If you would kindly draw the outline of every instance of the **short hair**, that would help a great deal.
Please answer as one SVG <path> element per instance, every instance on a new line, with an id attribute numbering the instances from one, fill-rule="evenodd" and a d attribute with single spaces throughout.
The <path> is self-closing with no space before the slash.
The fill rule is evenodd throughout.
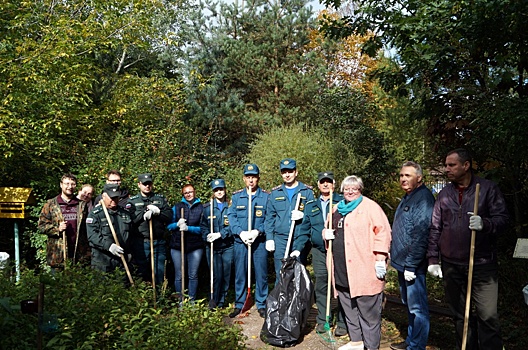
<path id="1" fill-rule="evenodd" d="M 122 178 L 122 174 L 117 170 L 113 169 L 109 171 L 108 172 L 106 175 L 107 180 L 110 176 L 111 175 L 117 175 L 121 178 Z"/>
<path id="2" fill-rule="evenodd" d="M 470 167 L 468 168 L 472 169 L 472 158 L 471 153 L 467 150 L 462 148 L 458 148 L 448 152 L 447 156 L 454 154 L 457 154 L 459 160 L 462 164 L 466 162 L 466 161 L 469 162 Z"/>
<path id="3" fill-rule="evenodd" d="M 77 183 L 77 179 L 76 176 L 71 173 L 67 173 L 65 174 L 61 177 L 61 178 L 60 182 L 62 183 L 65 179 L 69 179 L 75 182 L 76 183 Z"/>
<path id="4" fill-rule="evenodd" d="M 402 164 L 402 168 L 405 167 L 413 167 L 415 170 L 417 175 L 419 176 L 423 176 L 423 174 L 422 167 L 417 163 L 413 161 L 406 161 L 406 162 Z"/>
<path id="5" fill-rule="evenodd" d="M 92 188 L 93 191 L 94 189 L 94 187 L 90 184 L 84 184 L 83 186 L 82 184 L 81 190 L 83 190 L 83 189 L 88 187 Z"/>
<path id="6" fill-rule="evenodd" d="M 193 185 L 189 183 L 187 184 L 186 184 L 183 186 L 182 187 L 181 192 L 182 190 L 182 195 L 183 193 L 185 188 L 189 187 L 193 187 L 192 188 L 194 191 L 195 189 L 194 185 Z"/>
<path id="7" fill-rule="evenodd" d="M 352 176 L 348 176 L 342 181 L 340 189 L 341 189 L 341 192 L 344 192 L 344 188 L 348 186 L 356 185 L 359 186 L 361 192 L 363 192 L 364 186 L 363 182 L 361 178 L 354 175 L 350 175 Z"/>

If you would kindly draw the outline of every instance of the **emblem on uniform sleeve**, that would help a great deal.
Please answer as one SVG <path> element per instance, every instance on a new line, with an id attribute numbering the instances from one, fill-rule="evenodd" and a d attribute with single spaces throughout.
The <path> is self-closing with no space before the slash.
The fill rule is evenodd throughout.
<path id="1" fill-rule="evenodd" d="M 258 217 L 262 217 L 263 213 L 262 210 L 256 210 L 255 214 L 257 218 Z"/>
<path id="2" fill-rule="evenodd" d="M 130 204 L 132 203 L 127 203 L 125 207 L 125 209 L 130 209 L 132 205 Z"/>
<path id="3" fill-rule="evenodd" d="M 87 217 L 86 223 L 89 224 L 93 223 L 94 222 L 93 218 L 89 217 L 88 219 Z"/>
<path id="4" fill-rule="evenodd" d="M 303 211 L 304 209 L 304 203 L 300 203 L 299 205 L 299 209 L 297 210 Z"/>
<path id="5" fill-rule="evenodd" d="M 229 221 L 227 216 L 225 216 L 224 219 L 224 226 L 229 226 Z"/>

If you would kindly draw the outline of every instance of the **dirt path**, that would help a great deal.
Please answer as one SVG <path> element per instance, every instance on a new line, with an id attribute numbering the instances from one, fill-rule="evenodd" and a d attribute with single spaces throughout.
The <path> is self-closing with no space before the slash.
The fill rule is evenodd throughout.
<path id="1" fill-rule="evenodd" d="M 279 349 L 263 342 L 260 338 L 260 332 L 264 321 L 259 315 L 254 305 L 250 310 L 248 316 L 242 318 L 228 319 L 232 323 L 237 324 L 241 327 L 244 334 L 247 338 L 246 344 L 249 349 L 264 349 L 268 350 L 273 349 Z M 321 335 L 317 334 L 315 330 L 317 310 L 313 306 L 309 316 L 307 330 L 309 333 L 305 334 L 301 342 L 292 348 L 302 350 L 315 350 L 324 349 L 335 350 L 349 341 L 348 336 L 338 338 L 334 338 L 335 342 L 330 342 L 324 339 Z M 390 340 L 382 334 L 382 341 L 380 350 L 390 350 L 390 343 L 394 340 Z"/>

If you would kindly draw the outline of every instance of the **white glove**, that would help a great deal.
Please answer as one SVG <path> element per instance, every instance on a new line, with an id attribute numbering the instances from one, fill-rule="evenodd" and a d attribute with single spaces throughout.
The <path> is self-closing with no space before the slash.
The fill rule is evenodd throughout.
<path id="1" fill-rule="evenodd" d="M 186 223 L 182 223 L 184 224 L 179 225 L 180 231 L 188 231 L 188 225 Z"/>
<path id="2" fill-rule="evenodd" d="M 179 228 L 181 224 L 182 225 L 186 223 L 186 219 L 182 218 L 180 218 L 177 223 L 177 225 Z"/>
<path id="3" fill-rule="evenodd" d="M 483 229 L 483 221 L 481 217 L 477 215 L 473 215 L 475 214 L 472 212 L 468 212 L 469 215 L 471 215 L 469 221 L 469 227 L 471 230 L 480 231 Z"/>
<path id="4" fill-rule="evenodd" d="M 118 256 L 119 257 L 124 253 L 124 249 L 123 248 L 119 246 L 114 243 L 113 242 L 109 248 L 109 251 L 114 255 Z"/>
<path id="5" fill-rule="evenodd" d="M 291 213 L 291 220 L 294 221 L 300 220 L 304 217 L 304 213 L 302 211 L 296 210 L 292 210 Z"/>
<path id="6" fill-rule="evenodd" d="M 416 280 L 416 274 L 414 272 L 406 270 L 404 270 L 404 276 L 405 280 L 409 282 L 414 280 L 415 278 Z"/>
<path id="7" fill-rule="evenodd" d="M 250 231 L 241 231 L 240 235 L 239 233 L 240 239 L 244 242 L 242 243 L 248 244 L 250 239 Z"/>
<path id="8" fill-rule="evenodd" d="M 275 245 L 274 240 L 267 240 L 265 246 L 266 250 L 269 252 L 273 252 L 275 249 Z"/>
<path id="9" fill-rule="evenodd" d="M 335 230 L 333 229 L 323 229 L 323 238 L 326 240 L 331 240 L 335 239 L 335 233 L 334 235 Z"/>
<path id="10" fill-rule="evenodd" d="M 152 215 L 152 211 L 148 210 L 144 213 L 143 217 L 144 221 L 147 221 L 151 219 Z"/>
<path id="11" fill-rule="evenodd" d="M 299 257 L 300 253 L 300 251 L 296 250 L 295 250 L 290 253 L 290 257 L 295 258 Z"/>
<path id="12" fill-rule="evenodd" d="M 258 236 L 259 235 L 259 231 L 254 229 L 250 231 L 249 232 L 249 243 L 253 243 Z"/>
<path id="13" fill-rule="evenodd" d="M 378 279 L 382 279 L 385 277 L 386 271 L 386 265 L 385 261 L 376 261 L 375 264 L 375 269 L 376 275 Z"/>
<path id="14" fill-rule="evenodd" d="M 433 264 L 428 266 L 428 272 L 433 276 L 441 278 L 443 277 L 441 267 L 439 264 Z"/>
<path id="15" fill-rule="evenodd" d="M 221 237 L 221 233 L 219 232 L 215 232 L 207 235 L 207 242 L 211 243 L 212 242 L 220 238 Z"/>
<path id="16" fill-rule="evenodd" d="M 152 212 L 152 215 L 159 215 L 160 213 L 160 209 L 156 206 L 152 204 L 149 204 L 147 207 L 148 210 Z"/>

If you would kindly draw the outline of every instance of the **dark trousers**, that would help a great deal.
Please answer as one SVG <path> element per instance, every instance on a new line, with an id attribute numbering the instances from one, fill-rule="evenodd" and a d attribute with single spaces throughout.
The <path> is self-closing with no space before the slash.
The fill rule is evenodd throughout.
<path id="1" fill-rule="evenodd" d="M 503 350 L 503 345 L 500 332 L 500 327 L 497 309 L 498 289 L 498 266 L 495 264 L 487 264 L 483 265 L 474 265 L 471 300 L 473 312 L 470 311 L 466 349 L 471 350 L 481 349 L 484 350 Z M 456 349 L 460 349 L 462 344 L 463 331 L 468 278 L 468 266 L 451 264 L 446 262 L 442 262 L 442 269 L 446 299 L 454 316 L 454 320 L 457 336 L 457 340 Z"/>
<path id="2" fill-rule="evenodd" d="M 381 318 L 383 293 L 367 296 L 363 296 L 351 297 L 348 291 L 343 291 L 338 289 L 338 296 L 345 314 L 348 332 L 351 342 L 363 341 L 366 349 L 379 349 L 381 338 Z"/>
<path id="3" fill-rule="evenodd" d="M 218 307 L 223 307 L 225 304 L 225 299 L 227 295 L 231 278 L 231 274 L 234 264 L 234 245 L 227 246 L 229 247 L 213 249 L 213 296 L 215 302 Z M 210 243 L 205 247 L 206 253 L 206 257 L 208 265 L 211 266 L 211 258 L 210 251 L 211 253 Z"/>
<path id="4" fill-rule="evenodd" d="M 326 253 L 321 252 L 318 248 L 312 248 L 312 262 L 315 279 L 314 289 L 315 293 L 315 299 L 318 311 L 317 318 L 317 324 L 326 324 L 326 304 L 327 298 L 328 276 L 326 261 Z M 346 325 L 344 319 L 344 313 L 338 300 L 338 305 L 337 310 L 332 310 L 336 316 L 336 320 L 337 326 L 346 329 Z M 330 325 L 332 325 L 332 320 L 329 321 Z M 333 293 L 333 287 L 330 292 Z M 332 318 L 332 313 L 330 315 Z"/>

